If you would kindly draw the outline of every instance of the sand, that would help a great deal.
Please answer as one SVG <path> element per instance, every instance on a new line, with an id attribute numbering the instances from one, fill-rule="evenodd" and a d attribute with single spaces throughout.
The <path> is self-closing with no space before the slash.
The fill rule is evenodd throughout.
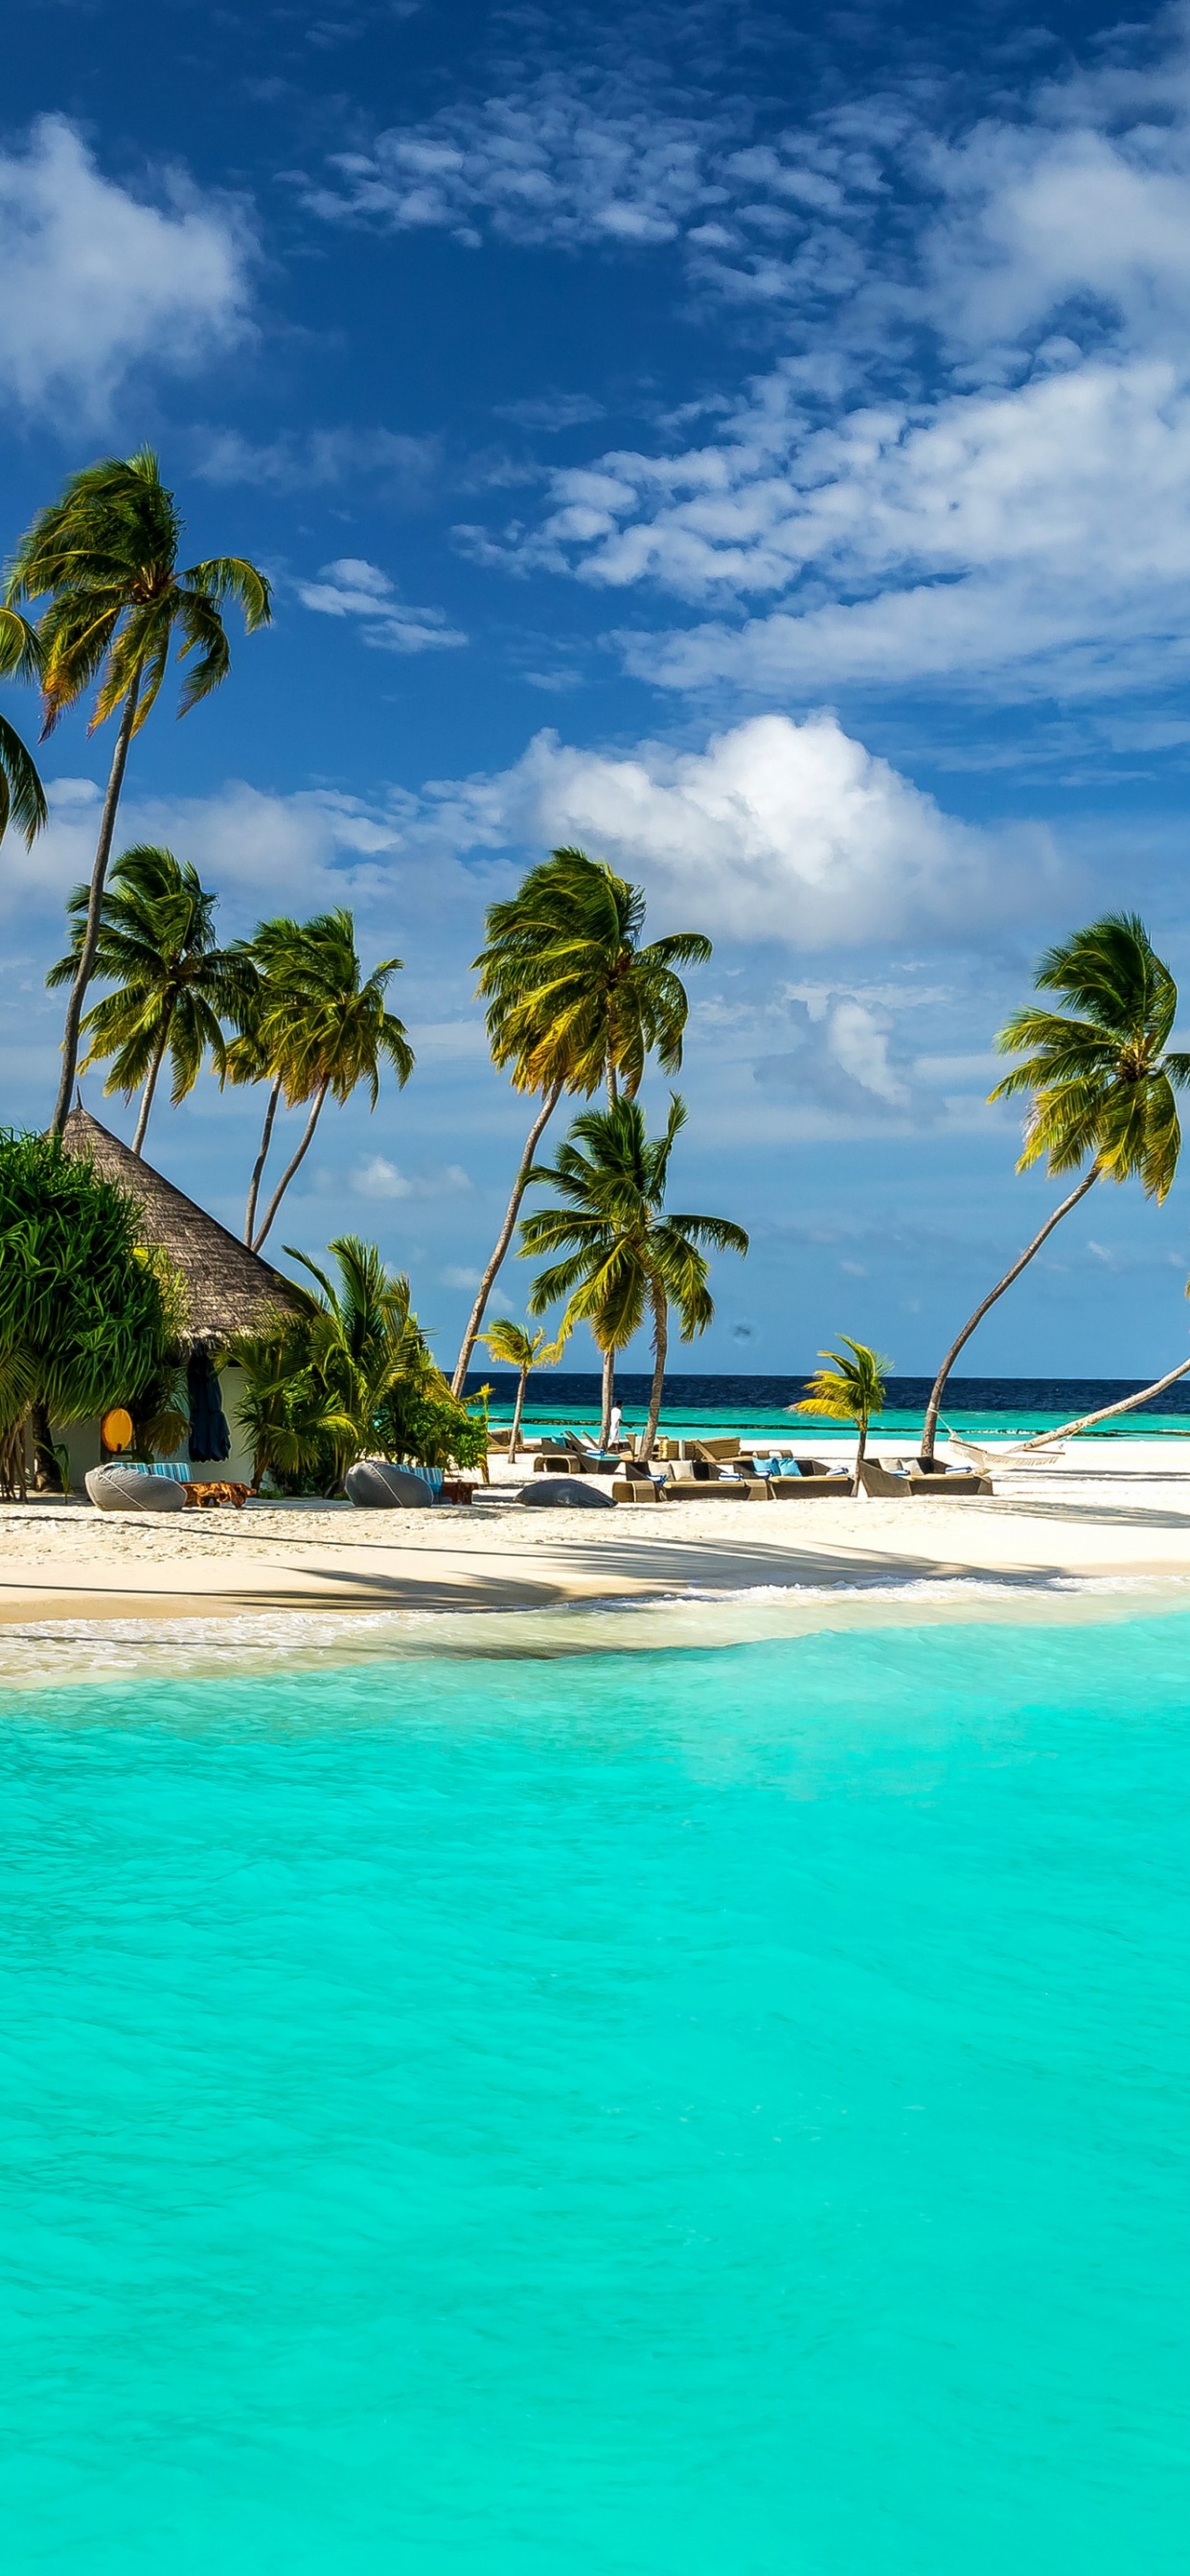
<path id="1" fill-rule="evenodd" d="M 85 1620 L 155 1621 L 290 1609 L 453 1611 L 553 1608 L 563 1604 L 726 1596 L 770 1588 L 856 1586 L 971 1577 L 1031 1586 L 1073 1579 L 1098 1583 L 1177 1580 L 1190 1575 L 1190 1443 L 1114 1442 L 1108 1459 L 1080 1447 L 1075 1473 L 1004 1472 L 991 1498 L 715 1502 L 545 1512 L 518 1506 L 511 1483 L 499 1484 L 469 1509 L 360 1514 L 346 1504 L 259 1505 L 158 1519 L 99 1515 L 84 1501 L 0 1506 L 0 1622 L 24 1627 Z"/>

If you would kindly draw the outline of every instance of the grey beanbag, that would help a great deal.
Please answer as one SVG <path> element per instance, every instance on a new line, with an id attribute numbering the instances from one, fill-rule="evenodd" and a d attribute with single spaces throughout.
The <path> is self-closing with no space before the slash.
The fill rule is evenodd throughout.
<path id="1" fill-rule="evenodd" d="M 101 1511 L 151 1514 L 183 1511 L 185 1505 L 185 1491 L 183 1483 L 118 1464 L 91 1469 L 85 1476 L 86 1490 L 93 1505 Z"/>
<path id="2" fill-rule="evenodd" d="M 522 1488 L 518 1498 L 523 1503 L 540 1507 L 616 1508 L 611 1494 L 583 1477 L 539 1475 Z"/>
<path id="3" fill-rule="evenodd" d="M 412 1469 L 382 1459 L 360 1459 L 348 1470 L 344 1479 L 345 1491 L 351 1503 L 358 1508 L 417 1508 L 432 1506 L 435 1496 L 429 1481 Z"/>

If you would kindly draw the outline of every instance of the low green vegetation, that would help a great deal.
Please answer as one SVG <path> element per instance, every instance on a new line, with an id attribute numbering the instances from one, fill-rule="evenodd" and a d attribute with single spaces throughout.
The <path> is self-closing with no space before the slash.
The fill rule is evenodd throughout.
<path id="1" fill-rule="evenodd" d="M 6 1483 L 19 1482 L 27 1427 L 32 1426 L 37 1480 L 57 1490 L 62 1477 L 50 1430 L 88 1419 L 119 1402 L 134 1408 L 143 1396 L 156 1411 L 158 1386 L 166 1397 L 175 1380 L 186 1319 L 181 1283 L 162 1255 L 139 1242 L 141 1213 L 136 1201 L 80 1159 L 66 1155 L 55 1138 L 0 1132 L 0 1429 Z"/>
<path id="2" fill-rule="evenodd" d="M 274 1334 L 233 1342 L 227 1356 L 245 1372 L 246 1388 L 238 1409 L 241 1428 L 253 1451 L 255 1485 L 268 1479 L 283 1492 L 335 1493 L 354 1460 L 368 1454 L 432 1467 L 477 1466 L 487 1454 L 486 1410 L 456 1401 L 430 1353 L 412 1309 L 407 1278 L 387 1272 L 376 1247 L 347 1235 L 330 1245 L 336 1276 L 291 1249 L 291 1257 L 309 1271 L 317 1286 L 297 1291 L 303 1308 Z"/>

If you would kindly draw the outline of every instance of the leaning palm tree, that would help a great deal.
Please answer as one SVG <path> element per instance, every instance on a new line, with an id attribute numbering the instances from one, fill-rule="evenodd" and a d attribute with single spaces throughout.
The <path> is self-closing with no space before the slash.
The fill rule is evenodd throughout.
<path id="1" fill-rule="evenodd" d="M 841 1336 L 850 1358 L 831 1350 L 820 1351 L 819 1358 L 832 1362 L 832 1367 L 815 1372 L 807 1381 L 807 1395 L 788 1410 L 853 1423 L 858 1434 L 853 1492 L 857 1495 L 862 1491 L 861 1475 L 870 1420 L 884 1410 L 886 1399 L 885 1375 L 891 1363 L 867 1346 Z"/>
<path id="2" fill-rule="evenodd" d="M 553 1365 L 560 1357 L 568 1337 L 564 1330 L 552 1341 L 548 1340 L 544 1327 L 532 1332 L 510 1319 L 497 1319 L 480 1336 L 496 1364 L 515 1368 L 518 1373 L 518 1384 L 509 1439 L 509 1458 L 514 1464 L 518 1454 L 522 1414 L 529 1375 L 534 1365 Z"/>
<path id="3" fill-rule="evenodd" d="M 382 960 L 364 979 L 355 943 L 353 917 L 344 909 L 290 927 L 294 960 L 292 977 L 263 1007 L 257 1030 L 257 1043 L 278 1071 L 287 1105 L 312 1104 L 301 1139 L 275 1188 L 265 1214 L 252 1239 L 252 1250 L 259 1250 L 271 1228 L 284 1195 L 309 1148 L 328 1094 L 343 1103 L 362 1082 L 376 1107 L 382 1063 L 389 1063 L 403 1088 L 413 1070 L 414 1056 L 403 1023 L 386 1009 L 383 995 L 401 959 Z"/>
<path id="4" fill-rule="evenodd" d="M 94 682 L 96 693 L 91 730 L 119 710 L 119 721 L 101 817 L 86 920 L 67 1007 L 61 1078 L 51 1132 L 62 1131 L 73 1090 L 82 1013 L 99 939 L 101 902 L 130 742 L 146 719 L 162 686 L 174 637 L 179 637 L 179 659 L 194 654 L 181 694 L 181 715 L 221 685 L 231 661 L 221 610 L 228 599 L 239 603 L 249 632 L 270 621 L 270 586 L 254 565 L 239 557 L 214 557 L 179 569 L 182 523 L 172 494 L 161 482 L 158 459 L 147 447 L 129 459 L 106 459 L 70 478 L 58 500 L 39 513 L 11 558 L 4 592 L 8 609 L 46 599 L 35 629 L 45 737 Z"/>
<path id="5" fill-rule="evenodd" d="M 168 1053 L 172 1070 L 171 1099 L 176 1106 L 192 1089 L 208 1051 L 220 1070 L 226 1050 L 222 1023 L 234 1010 L 239 989 L 238 959 L 217 947 L 213 923 L 217 897 L 204 889 L 192 864 L 179 862 L 170 850 L 151 845 L 135 845 L 117 859 L 101 900 L 94 973 L 117 987 L 87 1011 L 80 1029 L 91 1041 L 81 1069 L 112 1058 L 104 1091 L 130 1097 L 140 1087 L 141 1097 L 132 1150 L 140 1155 L 161 1067 Z M 66 906 L 74 924 L 69 951 L 51 968 L 45 980 L 50 989 L 73 981 L 85 934 L 91 894 L 86 885 L 75 888 Z"/>
<path id="6" fill-rule="evenodd" d="M 689 1342 L 706 1329 L 715 1314 L 702 1245 L 746 1254 L 750 1238 L 730 1220 L 664 1211 L 670 1155 L 687 1115 L 683 1101 L 673 1094 L 669 1116 L 661 1136 L 649 1139 L 643 1111 L 635 1099 L 621 1099 L 607 1109 L 583 1112 L 575 1121 L 552 1166 L 533 1167 L 529 1182 L 558 1190 L 563 1204 L 534 1211 L 520 1224 L 522 1255 L 561 1255 L 534 1280 L 528 1311 L 539 1315 L 564 1297 L 563 1331 L 585 1320 L 606 1359 L 625 1347 L 651 1314 L 655 1365 L 641 1457 L 651 1458 L 660 1418 L 671 1306 L 679 1315 L 682 1340 Z M 605 1364 L 601 1442 L 608 1441 L 612 1392 L 611 1375 Z"/>
<path id="7" fill-rule="evenodd" d="M 36 766 L 22 739 L 8 719 L 0 715 L 0 840 L 14 821 L 29 846 L 47 818 L 45 796 Z M 35 630 L 15 610 L 0 606 L 0 677 L 38 678 L 40 659 Z"/>
<path id="8" fill-rule="evenodd" d="M 1177 986 L 1136 914 L 1111 914 L 1045 953 L 1034 977 L 1039 990 L 1058 993 L 1075 1015 L 1028 1007 L 1012 1015 L 995 1040 L 999 1051 L 1025 1055 L 989 1095 L 992 1100 L 1028 1094 L 1029 1106 L 1018 1172 L 1043 1159 L 1054 1176 L 1089 1167 L 975 1311 L 948 1350 L 933 1386 L 924 1421 L 921 1455 L 932 1459 L 947 1379 L 961 1350 L 991 1307 L 1015 1281 L 1055 1228 L 1100 1178 L 1140 1180 L 1146 1195 L 1162 1203 L 1175 1177 L 1181 1144 L 1175 1090 L 1190 1085 L 1190 1055 L 1166 1051 L 1177 1008 Z"/>
<path id="9" fill-rule="evenodd" d="M 699 933 L 678 933 L 642 946 L 645 913 L 644 892 L 580 850 L 563 848 L 529 872 L 515 896 L 488 909 L 486 943 L 476 960 L 493 1064 L 510 1070 L 514 1089 L 536 1095 L 541 1103 L 528 1135 L 497 1241 L 484 1271 L 455 1367 L 453 1392 L 460 1394 L 494 1281 L 509 1247 L 537 1147 L 563 1091 L 588 1098 L 605 1083 L 612 1103 L 621 1089 L 634 1098 L 649 1054 L 655 1051 L 664 1072 L 680 1070 L 688 1001 L 676 967 L 709 960 L 712 943 Z"/>

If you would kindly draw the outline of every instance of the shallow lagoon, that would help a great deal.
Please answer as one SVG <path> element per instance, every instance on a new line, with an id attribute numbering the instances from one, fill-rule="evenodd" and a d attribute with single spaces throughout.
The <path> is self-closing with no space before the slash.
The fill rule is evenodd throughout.
<path id="1" fill-rule="evenodd" d="M 1190 1623 L 1184 1615 L 1086 1624 L 875 1626 L 703 1650 L 296 1663 L 156 1679 L 150 1670 L 9 1696 L 4 1713 L 3 2231 L 7 2305 L 0 2513 L 18 2570 L 478 2576 L 931 2576 L 1169 2573 L 1185 2563 L 1185 2081 L 1190 1920 L 1184 1865 L 1190 1707 Z"/>

